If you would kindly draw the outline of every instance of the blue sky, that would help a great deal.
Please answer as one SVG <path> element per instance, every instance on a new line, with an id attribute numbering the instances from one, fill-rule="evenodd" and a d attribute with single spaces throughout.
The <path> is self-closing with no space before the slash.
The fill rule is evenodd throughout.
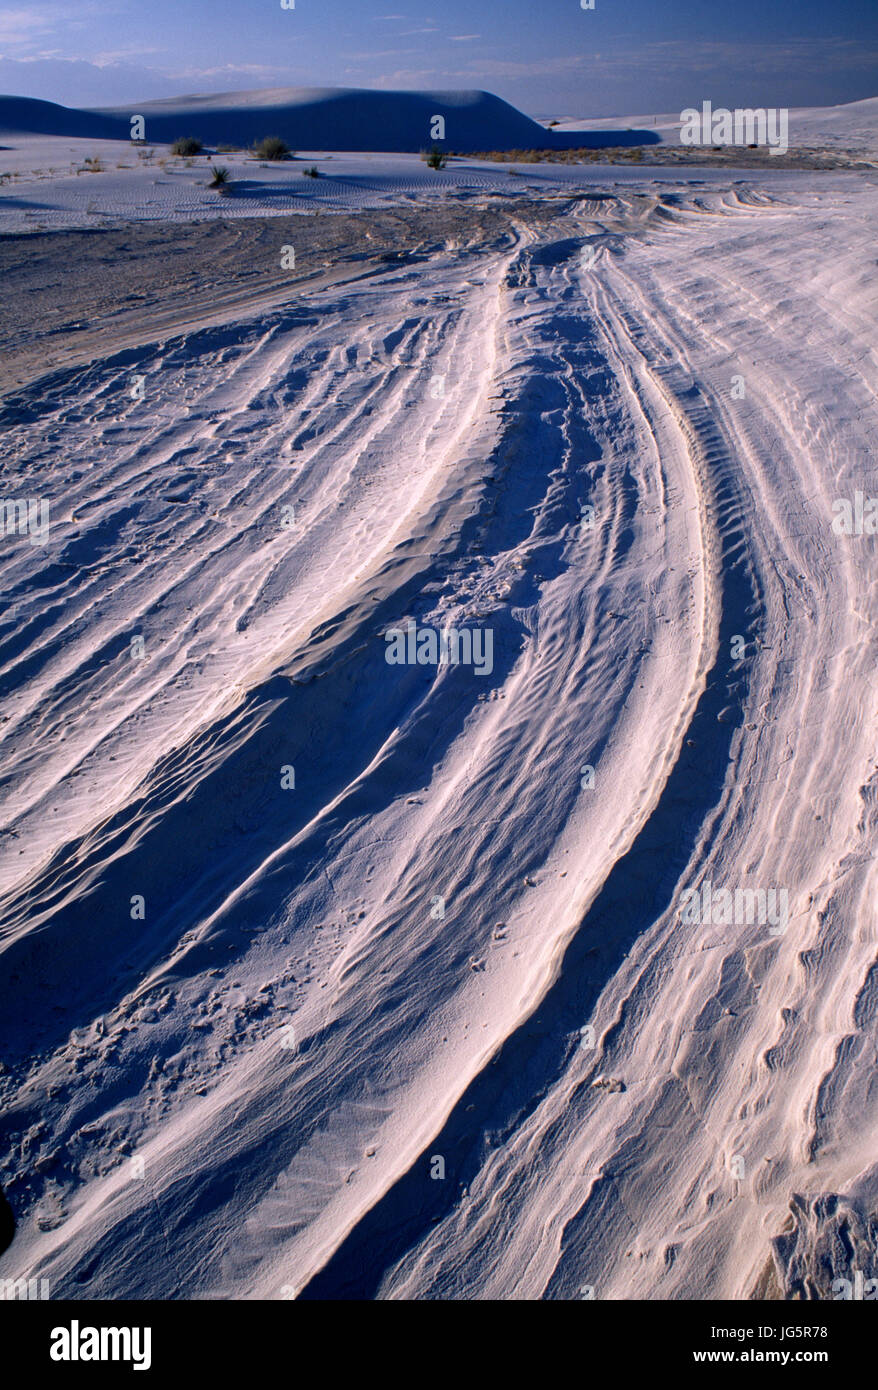
<path id="1" fill-rule="evenodd" d="M 331 0 L 298 0 L 289 12 L 275 0 L 44 0 L 31 6 L 21 1 L 0 6 L 0 93 L 40 97 L 70 105 L 126 104 L 153 97 L 271 86 L 350 86 L 411 89 L 486 88 L 532 114 L 593 116 L 677 111 L 710 98 L 714 105 L 771 107 L 828 104 L 878 95 L 878 0 L 600 0 L 587 12 L 577 0 Z"/>

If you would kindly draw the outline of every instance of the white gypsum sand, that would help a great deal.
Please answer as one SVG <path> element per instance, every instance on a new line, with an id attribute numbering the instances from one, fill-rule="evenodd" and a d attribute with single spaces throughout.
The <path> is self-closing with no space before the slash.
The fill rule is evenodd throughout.
<path id="1" fill-rule="evenodd" d="M 500 1298 L 740 1298 L 787 1295 L 832 1277 L 818 1254 L 843 1219 L 857 1247 L 878 1197 L 874 1157 L 875 636 L 876 536 L 833 531 L 835 500 L 874 495 L 876 186 L 870 174 L 529 169 L 512 199 L 508 171 L 465 165 L 437 192 L 412 156 L 376 156 L 375 187 L 359 186 L 348 251 L 302 236 L 297 275 L 320 253 L 320 274 L 286 289 L 276 283 L 281 237 L 243 232 L 235 269 L 207 219 L 168 242 L 167 276 L 192 259 L 194 290 L 164 301 L 154 243 L 123 238 L 124 208 L 108 200 L 106 297 L 89 304 L 63 270 L 65 234 L 15 241 L 60 277 L 58 323 L 18 352 L 5 401 L 2 496 L 48 499 L 50 537 L 3 536 L 2 1009 L 0 1096 L 10 1137 L 0 1181 L 23 1216 L 0 1274 L 50 1277 L 54 1296 Z M 408 621 L 493 633 L 493 668 L 387 664 L 385 632 Z M 786 922 L 685 919 L 684 891 L 705 885 L 787 892 Z M 158 268 L 127 282 L 147 253 Z"/>

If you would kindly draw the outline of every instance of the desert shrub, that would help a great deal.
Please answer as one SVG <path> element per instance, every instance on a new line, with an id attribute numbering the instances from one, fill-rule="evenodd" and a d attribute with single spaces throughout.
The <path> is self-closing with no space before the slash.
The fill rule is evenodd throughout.
<path id="1" fill-rule="evenodd" d="M 85 157 L 82 172 L 103 172 L 104 166 L 100 158 L 96 156 L 94 157 Z"/>
<path id="2" fill-rule="evenodd" d="M 320 177 L 320 173 L 316 166 L 311 166 L 303 170 L 303 176 L 315 179 Z"/>
<path id="3" fill-rule="evenodd" d="M 176 156 L 193 156 L 199 154 L 203 148 L 202 142 L 196 138 L 190 137 L 181 137 L 174 141 L 171 146 L 171 153 Z"/>
<path id="4" fill-rule="evenodd" d="M 228 190 L 230 183 L 229 169 L 224 166 L 210 165 L 212 178 L 208 186 L 213 189 L 218 189 L 222 191 Z"/>
<path id="5" fill-rule="evenodd" d="M 291 156 L 292 152 L 284 140 L 276 136 L 271 136 L 263 139 L 255 148 L 254 153 L 263 160 L 276 161 L 284 160 Z"/>
<path id="6" fill-rule="evenodd" d="M 445 169 L 447 162 L 448 155 L 437 147 L 434 146 L 430 151 L 422 153 L 422 157 L 430 169 L 438 170 Z"/>
<path id="7" fill-rule="evenodd" d="M 576 164 L 583 162 L 603 162 L 606 157 L 620 158 L 628 152 L 627 148 L 617 147 L 606 149 L 597 149 L 589 147 L 579 147 L 567 150 L 541 149 L 521 149 L 484 151 L 472 152 L 470 157 L 481 160 L 510 164 L 515 163 L 531 164 L 536 163 L 553 163 Z M 422 152 L 421 159 L 428 159 L 427 152 Z M 639 151 L 631 157 L 640 158 L 639 147 L 635 147 Z"/>

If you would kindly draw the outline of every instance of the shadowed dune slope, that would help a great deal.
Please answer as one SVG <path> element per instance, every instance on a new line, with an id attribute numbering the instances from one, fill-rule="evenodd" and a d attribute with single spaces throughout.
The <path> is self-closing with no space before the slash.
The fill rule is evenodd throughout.
<path id="1" fill-rule="evenodd" d="M 491 93 L 482 91 L 406 92 L 339 89 L 287 88 L 184 97 L 98 110 L 78 110 L 20 97 L 0 97 L 0 131 L 6 134 L 52 134 L 90 138 L 128 138 L 133 114 L 145 117 L 147 141 L 165 144 L 184 134 L 199 138 L 206 144 L 228 143 L 245 144 L 268 135 L 279 135 L 294 148 L 358 151 L 416 152 L 434 144 L 463 153 L 511 148 L 570 148 L 583 143 L 605 145 L 657 143 L 658 135 L 648 131 L 603 131 L 595 135 L 556 135 Z M 433 136 L 437 115 L 445 120 L 444 139 Z"/>

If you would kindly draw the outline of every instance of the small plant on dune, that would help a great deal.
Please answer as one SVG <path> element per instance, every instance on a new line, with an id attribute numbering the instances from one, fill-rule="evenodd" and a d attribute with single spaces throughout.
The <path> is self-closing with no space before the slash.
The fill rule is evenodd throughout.
<path id="1" fill-rule="evenodd" d="M 216 189 L 222 192 L 227 192 L 230 187 L 230 178 L 228 168 L 222 166 L 210 165 L 212 178 L 208 186 L 212 189 Z"/>
<path id="2" fill-rule="evenodd" d="M 303 171 L 303 176 L 310 178 L 315 179 L 320 177 L 320 173 L 316 166 L 313 165 Z"/>
<path id="3" fill-rule="evenodd" d="M 144 148 L 138 150 L 138 158 L 147 162 L 152 162 L 156 151 L 152 148 Z"/>
<path id="4" fill-rule="evenodd" d="M 94 157 L 86 157 L 84 160 L 84 171 L 89 172 L 102 172 L 104 168 L 103 164 L 100 158 L 96 156 Z"/>
<path id="5" fill-rule="evenodd" d="M 254 153 L 258 158 L 270 161 L 281 161 L 291 157 L 292 152 L 284 140 L 277 136 L 265 137 L 255 148 Z"/>
<path id="6" fill-rule="evenodd" d="M 434 146 L 429 152 L 422 153 L 422 157 L 430 169 L 439 170 L 446 168 L 448 157 L 446 153 L 437 147 Z"/>
<path id="7" fill-rule="evenodd" d="M 171 153 L 176 156 L 194 156 L 202 152 L 203 146 L 201 141 L 196 138 L 190 137 L 181 137 L 174 141 L 171 146 Z"/>

